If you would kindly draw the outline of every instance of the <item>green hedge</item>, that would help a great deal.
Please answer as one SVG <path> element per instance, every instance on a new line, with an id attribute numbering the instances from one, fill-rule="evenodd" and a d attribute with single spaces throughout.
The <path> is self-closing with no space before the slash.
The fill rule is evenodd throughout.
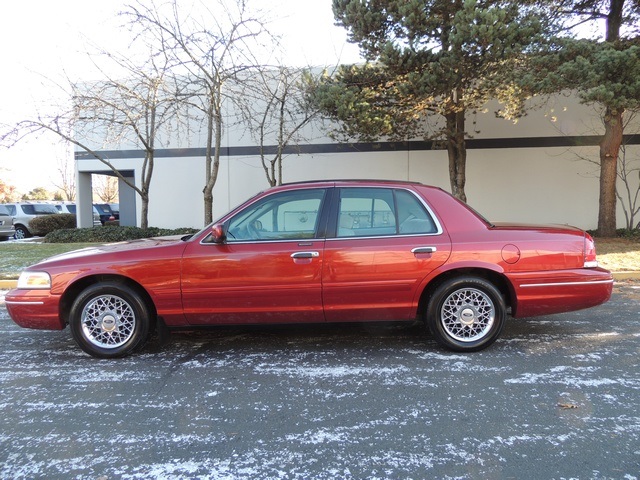
<path id="1" fill-rule="evenodd" d="M 631 240 L 640 241 L 640 229 L 637 228 L 632 230 L 626 229 L 616 229 L 616 238 L 623 238 Z M 598 238 L 598 234 L 597 230 L 587 230 L 587 232 L 595 238 Z"/>
<path id="2" fill-rule="evenodd" d="M 179 235 L 195 234 L 199 230 L 190 228 L 168 229 L 164 229 L 153 227 L 146 229 L 142 229 L 137 227 L 113 226 L 103 226 L 99 227 L 70 229 L 60 229 L 47 234 L 44 239 L 44 243 L 108 243 L 162 236 Z"/>
<path id="3" fill-rule="evenodd" d="M 56 215 L 44 215 L 33 218 L 29 223 L 29 229 L 32 234 L 42 236 L 49 234 L 49 233 L 59 229 L 72 229 L 76 227 L 76 216 L 73 214 L 60 214 Z"/>

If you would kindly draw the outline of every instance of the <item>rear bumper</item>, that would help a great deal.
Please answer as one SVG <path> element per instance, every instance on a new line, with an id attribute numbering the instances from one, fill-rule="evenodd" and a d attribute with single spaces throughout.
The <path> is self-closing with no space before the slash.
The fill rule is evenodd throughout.
<path id="1" fill-rule="evenodd" d="M 512 307 L 512 317 L 517 318 L 551 314 L 579 310 L 596 306 L 607 302 L 611 297 L 614 279 L 610 271 L 600 268 L 582 269 L 515 274 L 507 275 L 513 286 L 516 299 Z"/>
<path id="2" fill-rule="evenodd" d="M 59 309 L 60 296 L 52 295 L 49 290 L 23 290 L 15 289 L 8 292 L 5 297 L 5 305 L 10 316 L 15 323 L 24 328 L 54 330 L 60 330 L 65 328 L 65 322 L 60 318 Z"/>

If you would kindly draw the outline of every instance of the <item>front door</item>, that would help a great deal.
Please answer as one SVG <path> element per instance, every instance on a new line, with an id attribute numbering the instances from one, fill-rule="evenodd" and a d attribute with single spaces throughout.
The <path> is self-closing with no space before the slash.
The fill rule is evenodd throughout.
<path id="1" fill-rule="evenodd" d="M 326 190 L 315 188 L 276 193 L 263 198 L 243 209 L 226 222 L 227 241 L 223 244 L 202 242 L 188 245 L 183 258 L 182 283 L 183 305 L 187 322 L 194 325 L 254 323 L 319 322 L 324 320 L 322 304 L 321 277 L 325 241 L 318 236 Z"/>

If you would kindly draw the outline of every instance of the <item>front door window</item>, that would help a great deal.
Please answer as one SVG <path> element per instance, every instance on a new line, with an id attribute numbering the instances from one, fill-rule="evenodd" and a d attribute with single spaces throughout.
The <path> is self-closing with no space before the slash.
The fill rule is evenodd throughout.
<path id="1" fill-rule="evenodd" d="M 263 241 L 309 239 L 316 238 L 320 215 L 320 207 L 326 190 L 320 189 L 310 189 L 283 193 L 269 196 L 244 210 L 231 219 L 227 230 L 228 242 Z"/>

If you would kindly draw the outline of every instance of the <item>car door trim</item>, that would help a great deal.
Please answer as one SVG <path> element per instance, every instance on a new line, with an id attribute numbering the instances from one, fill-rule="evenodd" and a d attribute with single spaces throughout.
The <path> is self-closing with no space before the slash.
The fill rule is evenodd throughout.
<path id="1" fill-rule="evenodd" d="M 584 281 L 562 282 L 547 283 L 525 284 L 521 284 L 520 287 L 523 288 L 548 287 L 567 286 L 595 285 L 612 283 L 615 281 L 612 279 L 610 280 Z"/>

